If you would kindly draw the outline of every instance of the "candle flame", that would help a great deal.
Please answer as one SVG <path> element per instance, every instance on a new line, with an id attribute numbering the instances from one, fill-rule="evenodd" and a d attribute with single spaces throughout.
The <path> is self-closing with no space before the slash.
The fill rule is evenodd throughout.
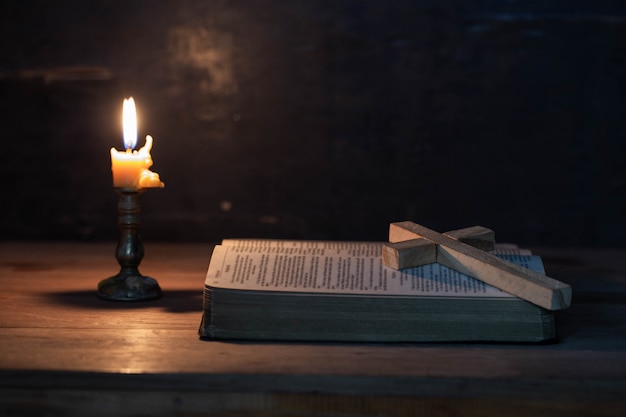
<path id="1" fill-rule="evenodd" d="M 123 138 L 125 149 L 129 150 L 134 149 L 137 143 L 137 124 L 136 111 L 134 99 L 132 97 L 124 99 L 123 106 Z"/>

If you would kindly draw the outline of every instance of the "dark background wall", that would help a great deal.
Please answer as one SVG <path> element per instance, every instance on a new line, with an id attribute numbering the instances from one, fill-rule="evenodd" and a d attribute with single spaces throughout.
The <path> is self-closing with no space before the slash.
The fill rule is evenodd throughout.
<path id="1" fill-rule="evenodd" d="M 0 177 L 2 181 L 1 238 L 116 240 L 116 197 L 111 186 L 109 148 L 122 148 L 121 111 L 123 97 L 136 97 L 141 136 L 154 135 L 153 166 L 167 186 L 144 194 L 144 239 L 214 241 L 233 236 L 385 240 L 388 222 L 411 219 L 441 231 L 479 224 L 495 229 L 498 239 L 530 245 L 623 245 L 626 225 L 626 9 L 623 1 L 352 1 L 171 0 L 22 1 L 0 2 Z"/>

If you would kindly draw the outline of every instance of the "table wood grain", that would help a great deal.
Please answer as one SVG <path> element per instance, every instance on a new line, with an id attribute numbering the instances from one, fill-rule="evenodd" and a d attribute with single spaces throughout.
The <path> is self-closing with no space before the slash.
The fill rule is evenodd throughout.
<path id="1" fill-rule="evenodd" d="M 213 245 L 207 244 L 145 244 L 146 255 L 139 269 L 158 280 L 165 294 L 160 300 L 132 303 L 103 301 L 96 297 L 97 282 L 118 272 L 114 243 L 62 243 L 4 242 L 0 246 L 0 415 L 258 415 L 262 416 L 307 415 L 483 415 L 510 415 L 624 415 L 626 404 L 626 249 L 588 250 L 538 248 L 534 251 L 543 256 L 548 274 L 573 286 L 573 306 L 556 314 L 560 342 L 551 344 L 373 344 L 221 342 L 200 340 L 197 333 L 201 318 L 203 281 Z"/>

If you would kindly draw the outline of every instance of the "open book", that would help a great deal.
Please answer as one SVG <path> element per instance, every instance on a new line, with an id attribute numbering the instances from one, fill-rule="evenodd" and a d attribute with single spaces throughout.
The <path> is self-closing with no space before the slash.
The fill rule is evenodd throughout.
<path id="1" fill-rule="evenodd" d="M 463 274 L 436 263 L 399 271 L 383 266 L 381 258 L 381 242 L 350 242 L 229 239 L 214 248 L 205 282 L 203 317 L 199 332 L 201 337 L 212 339 L 288 340 L 384 342 L 484 341 L 541 342 L 556 338 L 554 319 L 550 312 Z M 541 258 L 511 245 L 500 246 L 492 253 L 544 274 Z"/>

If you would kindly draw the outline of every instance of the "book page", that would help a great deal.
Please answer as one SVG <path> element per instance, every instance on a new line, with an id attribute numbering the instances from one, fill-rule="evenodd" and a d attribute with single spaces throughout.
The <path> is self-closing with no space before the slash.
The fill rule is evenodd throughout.
<path id="1" fill-rule="evenodd" d="M 337 255 L 358 256 L 378 256 L 381 252 L 381 242 L 355 241 L 327 241 L 262 239 L 226 239 L 222 241 L 222 246 L 236 247 L 240 250 L 255 252 L 295 254 L 311 254 L 324 256 L 333 254 Z"/>
<path id="2" fill-rule="evenodd" d="M 494 250 L 490 252 L 495 255 L 507 254 L 528 255 L 532 255 L 531 251 L 527 249 L 521 249 L 515 245 L 507 244 L 496 244 Z"/>
<path id="3" fill-rule="evenodd" d="M 515 297 L 492 286 L 436 263 L 399 271 L 383 266 L 381 255 L 381 242 L 330 242 L 255 240 L 230 240 L 223 245 L 215 247 L 205 282 L 207 286 L 232 289 L 321 293 L 356 294 L 399 296 L 482 297 Z M 515 262 L 542 272 L 543 267 L 539 257 L 524 255 L 506 255 L 515 257 Z"/>
<path id="4" fill-rule="evenodd" d="M 267 251 L 275 252 L 280 251 L 291 251 L 302 250 L 302 253 L 325 253 L 348 254 L 363 253 L 376 255 L 380 253 L 382 242 L 364 241 L 327 241 L 264 239 L 225 239 L 221 242 L 223 246 L 235 246 L 252 250 Z M 527 249 L 520 249 L 516 244 L 502 243 L 496 243 L 495 248 L 491 253 L 495 255 L 511 254 L 528 255 L 532 255 L 531 251 Z"/>

